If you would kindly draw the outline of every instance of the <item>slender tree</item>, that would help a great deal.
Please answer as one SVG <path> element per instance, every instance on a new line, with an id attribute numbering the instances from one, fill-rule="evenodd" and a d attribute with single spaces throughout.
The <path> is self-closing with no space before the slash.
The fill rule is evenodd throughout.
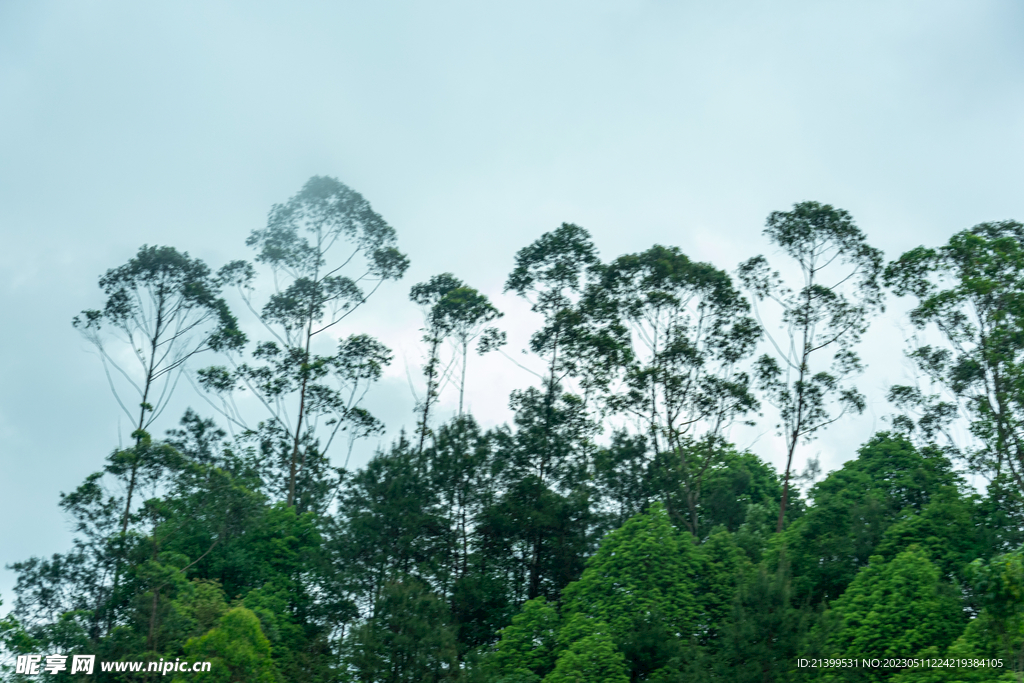
<path id="1" fill-rule="evenodd" d="M 927 436 L 932 436 L 961 414 L 969 418 L 971 431 L 980 445 L 966 449 L 971 465 L 980 473 L 1010 481 L 1018 499 L 1024 487 L 1024 397 L 1021 380 L 1024 373 L 1024 225 L 1011 221 L 981 224 L 953 236 L 948 243 L 936 249 L 921 247 L 908 251 L 885 269 L 885 281 L 900 296 L 914 296 L 918 304 L 910 313 L 911 322 L 920 330 L 936 329 L 946 343 L 942 346 L 920 345 L 908 354 L 927 378 L 947 393 L 927 396 L 916 387 L 894 386 L 889 396 L 899 404 L 924 409 L 918 425 Z"/>
<path id="2" fill-rule="evenodd" d="M 563 223 L 558 229 L 545 234 L 516 254 L 514 269 L 505 283 L 505 291 L 511 291 L 527 300 L 531 305 L 531 310 L 543 316 L 543 325 L 530 339 L 530 349 L 544 360 L 545 368 L 542 378 L 546 392 L 548 404 L 552 405 L 565 380 L 570 377 L 582 378 L 585 390 L 597 388 L 607 382 L 615 357 L 608 352 L 620 350 L 603 335 L 595 334 L 595 320 L 582 300 L 588 282 L 596 276 L 600 263 L 589 233 L 579 226 Z"/>
<path id="3" fill-rule="evenodd" d="M 753 353 L 761 331 L 749 314 L 749 304 L 733 286 L 729 275 L 706 263 L 693 262 L 676 248 L 657 245 L 642 253 L 621 256 L 604 268 L 601 279 L 591 288 L 590 297 L 597 308 L 607 307 L 614 321 L 623 320 L 630 329 L 630 359 L 624 371 L 623 390 L 609 397 L 609 406 L 638 420 L 656 458 L 667 452 L 679 457 L 687 509 L 686 523 L 690 532 L 697 535 L 698 504 L 704 479 L 716 459 L 723 430 L 737 418 L 759 406 L 751 391 L 750 380 L 739 364 Z"/>
<path id="4" fill-rule="evenodd" d="M 463 414 L 466 374 L 470 343 L 478 339 L 477 350 L 481 355 L 504 345 L 506 338 L 505 333 L 486 324 L 504 315 L 494 307 L 485 295 L 468 286 L 462 286 L 448 292 L 438 304 L 444 314 L 451 322 L 451 335 L 457 346 L 460 360 L 459 403 L 458 416 Z"/>
<path id="5" fill-rule="evenodd" d="M 427 346 L 427 358 L 422 371 L 426 380 L 426 390 L 423 400 L 416 406 L 419 417 L 417 428 L 419 436 L 419 453 L 422 454 L 429 431 L 430 408 L 440 399 L 440 389 L 447 369 L 442 366 L 442 357 L 441 353 L 444 343 L 454 332 L 454 321 L 441 304 L 448 294 L 464 286 L 463 282 L 450 273 L 444 273 L 433 277 L 426 282 L 414 285 L 410 292 L 410 299 L 424 308 L 425 321 L 422 339 Z"/>
<path id="6" fill-rule="evenodd" d="M 256 395 L 270 416 L 267 428 L 282 448 L 287 469 L 287 504 L 296 505 L 296 482 L 304 476 L 308 461 L 322 461 L 326 448 L 317 439 L 318 426 L 325 426 L 333 434 L 344 428 L 356 435 L 371 433 L 381 427 L 357 402 L 367 382 L 379 378 L 379 368 L 391 359 L 386 349 L 370 338 L 357 336 L 342 340 L 335 354 L 321 355 L 315 352 L 343 320 L 359 309 L 384 282 L 402 277 L 409 262 L 395 247 L 395 232 L 360 194 L 333 178 L 315 176 L 287 203 L 273 206 L 265 228 L 252 231 L 246 243 L 257 251 L 255 261 L 270 268 L 275 289 L 259 311 L 253 303 L 255 270 L 251 264 L 238 260 L 221 269 L 221 279 L 236 285 L 244 301 L 273 339 L 259 343 L 252 354 L 255 363 L 205 369 L 199 378 L 203 387 L 222 395 L 221 411 L 239 426 L 249 427 L 231 401 L 231 393 L 243 387 Z"/>
<path id="7" fill-rule="evenodd" d="M 854 348 L 867 328 L 870 315 L 883 309 L 883 294 L 881 289 L 882 253 L 867 243 L 866 238 L 846 211 L 814 202 L 795 204 L 791 212 L 774 212 L 768 216 L 764 235 L 798 264 L 801 280 L 794 288 L 787 287 L 777 270 L 773 272 L 764 256 L 757 256 L 740 265 L 739 279 L 755 298 L 755 312 L 775 354 L 764 354 L 757 363 L 756 378 L 767 399 L 776 405 L 780 413 L 779 431 L 785 440 L 787 456 L 777 530 L 782 530 L 789 493 L 792 463 L 797 446 L 849 412 L 862 412 L 865 406 L 864 398 L 849 380 L 864 368 Z M 756 302 L 771 300 L 781 309 L 781 322 L 787 338 L 777 338 L 761 315 Z M 814 367 L 828 351 L 832 357 L 825 370 Z"/>
<path id="8" fill-rule="evenodd" d="M 428 423 L 431 407 L 439 400 L 441 390 L 450 376 L 453 365 L 457 362 L 460 368 L 458 415 L 462 416 L 463 411 L 469 344 L 478 339 L 477 351 L 482 355 L 505 344 L 505 333 L 485 325 L 502 315 L 485 296 L 450 273 L 442 273 L 414 286 L 410 292 L 410 299 L 424 309 L 425 322 L 422 339 L 427 346 L 427 357 L 423 370 L 426 381 L 425 398 L 418 403 L 419 423 L 417 428 L 420 438 L 420 452 L 424 447 L 427 436 L 430 432 Z M 442 356 L 444 344 L 448 339 L 456 344 L 457 357 L 446 363 Z"/>
<path id="9" fill-rule="evenodd" d="M 203 262 L 173 248 L 144 245 L 124 266 L 108 270 L 98 282 L 107 299 L 103 309 L 86 310 L 73 319 L 73 324 L 98 350 L 112 391 L 120 407 L 135 424 L 133 448 L 120 450 L 112 455 L 106 471 L 124 480 L 125 493 L 120 522 L 120 545 L 124 544 L 140 474 L 160 467 L 159 458 L 150 457 L 162 451 L 150 448 L 147 430 L 166 408 L 188 360 L 207 350 L 233 350 L 242 347 L 245 339 L 227 305 L 219 295 L 222 283 Z M 138 412 L 133 414 L 111 372 L 112 368 L 139 397 Z M 127 346 L 137 365 L 134 370 L 122 362 L 124 354 L 110 349 L 111 341 Z M 118 561 L 114 579 L 115 591 L 120 577 L 121 565 Z"/>
<path id="10" fill-rule="evenodd" d="M 601 323 L 585 300 L 586 285 L 597 276 L 600 263 L 589 233 L 578 225 L 563 223 L 559 228 L 545 234 L 516 254 L 515 265 L 505 284 L 505 291 L 511 291 L 530 302 L 531 310 L 543 316 L 543 326 L 531 336 L 530 349 L 544 361 L 545 369 L 540 374 L 543 390 L 532 389 L 513 394 L 512 400 L 520 430 L 513 443 L 514 462 L 529 461 L 529 466 L 510 468 L 526 475 L 518 479 L 522 491 L 530 517 L 540 520 L 547 518 L 540 511 L 550 505 L 549 486 L 561 487 L 567 493 L 579 487 L 578 495 L 587 495 L 578 484 L 587 465 L 579 459 L 588 457 L 588 444 L 572 437 L 566 440 L 569 430 L 581 435 L 592 433 L 590 427 L 585 427 L 589 395 L 608 386 L 616 364 L 626 352 L 619 327 Z M 542 554 L 545 544 L 544 524 L 533 524 L 530 536 L 528 597 L 540 595 Z M 583 401 L 563 390 L 564 381 L 576 378 L 584 392 Z"/>

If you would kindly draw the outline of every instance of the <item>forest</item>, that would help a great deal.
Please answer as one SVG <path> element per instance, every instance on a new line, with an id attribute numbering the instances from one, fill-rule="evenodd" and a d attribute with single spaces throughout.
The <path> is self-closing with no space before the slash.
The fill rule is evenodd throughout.
<path id="1" fill-rule="evenodd" d="M 1024 681 L 1024 225 L 1011 221 L 983 223 L 887 260 L 844 209 L 807 200 L 766 216 L 762 257 L 721 266 L 693 260 L 676 247 L 659 245 L 604 261 L 586 228 L 565 222 L 501 259 L 512 264 L 503 288 L 527 301 L 539 322 L 526 351 L 545 370 L 508 397 L 512 422 L 485 430 L 468 407 L 481 354 L 523 355 L 507 343 L 502 313 L 485 294 L 448 272 L 419 283 L 400 283 L 409 265 L 395 230 L 359 193 L 333 178 L 316 176 L 270 213 L 245 241 L 249 259 L 210 266 L 176 246 L 147 246 L 100 277 L 96 305 L 70 321 L 97 351 L 132 437 L 96 459 L 92 474 L 56 502 L 74 527 L 73 545 L 12 564 L 18 583 L 0 627 L 5 680 L 431 683 L 882 681 L 923 683 Z M 363 467 L 349 468 L 353 445 L 382 434 L 386 426 L 364 404 L 395 354 L 352 322 L 380 287 L 404 287 L 423 313 L 415 415 Z M 906 299 L 914 341 L 889 352 L 906 355 L 918 382 L 889 388 L 890 416 L 883 431 L 863 434 L 837 471 L 819 472 L 809 446 L 836 422 L 865 410 L 860 340 L 888 301 Z M 209 671 L 164 674 L 121 671 L 18 673 L 18 655 L 89 654 L 101 662 L 210 661 Z M 780 469 L 729 441 L 730 426 L 761 423 L 784 441 L 787 459 Z M 164 409 L 191 387 L 197 394 L 193 407 L 171 420 Z M 458 402 L 455 414 L 439 409 L 442 394 Z"/>

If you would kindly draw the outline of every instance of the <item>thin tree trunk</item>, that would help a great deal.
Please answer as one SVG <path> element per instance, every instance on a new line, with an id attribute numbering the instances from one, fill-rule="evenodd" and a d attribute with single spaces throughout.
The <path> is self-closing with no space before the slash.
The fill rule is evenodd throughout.
<path id="1" fill-rule="evenodd" d="M 295 505 L 296 489 L 296 472 L 302 426 L 304 416 L 305 400 L 308 383 L 308 367 L 304 367 L 300 395 L 300 405 L 295 430 L 294 442 L 289 467 L 289 491 L 287 504 L 290 508 Z M 303 364 L 308 366 L 309 362 L 313 321 L 313 305 L 311 301 L 310 307 Z"/>
<path id="2" fill-rule="evenodd" d="M 784 516 L 788 501 L 789 485 L 792 461 L 802 425 L 804 398 L 803 380 L 807 366 L 805 354 L 800 370 L 798 381 L 799 390 L 798 394 L 797 409 L 793 429 L 790 435 L 782 498 L 780 504 L 780 510 L 777 525 L 776 533 L 781 533 L 784 522 Z M 804 346 L 806 350 L 806 341 Z"/>
<path id="3" fill-rule="evenodd" d="M 784 520 L 784 516 L 788 500 L 789 484 L 792 459 L 794 454 L 797 437 L 795 430 L 791 436 L 791 442 L 789 446 L 788 453 L 787 462 L 784 479 L 784 483 L 776 532 L 778 533 L 782 531 Z"/>
<path id="4" fill-rule="evenodd" d="M 116 599 L 121 570 L 122 558 L 134 489 L 136 485 L 139 462 L 139 449 L 142 439 L 141 432 L 145 425 L 145 416 L 148 397 L 152 384 L 156 358 L 156 354 L 163 315 L 162 297 L 157 312 L 156 328 L 151 339 L 151 354 L 140 407 L 140 416 L 136 431 L 135 453 L 132 462 L 121 527 L 111 598 Z M 111 620 L 108 616 L 108 635 L 113 625 Z"/>
<path id="5" fill-rule="evenodd" d="M 421 420 L 420 431 L 420 440 L 418 452 L 421 456 L 425 447 L 425 441 L 428 429 L 428 425 L 429 409 L 434 398 L 435 388 L 435 378 L 438 361 L 437 352 L 440 342 L 436 335 L 431 339 L 431 346 L 430 355 L 428 359 L 427 374 L 427 387 Z"/>
<path id="6" fill-rule="evenodd" d="M 464 341 L 462 347 L 462 362 L 458 414 L 460 418 L 463 413 L 463 403 L 466 373 L 466 368 L 468 357 L 468 342 Z"/>

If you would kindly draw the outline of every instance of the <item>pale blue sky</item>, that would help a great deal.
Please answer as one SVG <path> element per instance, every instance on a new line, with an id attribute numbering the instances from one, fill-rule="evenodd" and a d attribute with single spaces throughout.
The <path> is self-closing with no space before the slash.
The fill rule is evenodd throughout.
<path id="1" fill-rule="evenodd" d="M 287 200 L 312 174 L 334 175 L 363 194 L 394 227 L 413 265 L 405 280 L 383 291 L 349 330 L 376 333 L 397 350 L 396 364 L 370 402 L 394 432 L 413 423 L 406 369 L 416 375 L 418 312 L 406 301 L 409 285 L 448 270 L 488 293 L 504 311 L 514 348 L 521 347 L 533 322 L 520 304 L 500 294 L 515 251 L 565 220 L 588 227 L 606 259 L 663 242 L 731 271 L 744 258 L 768 250 L 759 234 L 766 214 L 810 198 L 844 207 L 888 257 L 985 220 L 1024 218 L 1024 6 L 1016 2 L 660 2 L 639 0 L 571 2 L 184 2 L 166 3 L 0 0 L 0 482 L 0 565 L 68 548 L 68 522 L 57 509 L 58 492 L 72 490 L 118 444 L 118 412 L 97 360 L 70 325 L 73 314 L 101 303 L 96 277 L 130 257 L 141 244 L 170 244 L 217 265 L 248 255 L 243 241 L 273 203 Z M 886 412 L 883 391 L 905 373 L 896 351 L 902 344 L 898 302 L 870 333 L 863 352 L 871 367 L 862 384 L 873 404 L 864 417 L 839 424 L 812 448 L 831 469 L 849 457 Z M 480 383 L 468 388 L 469 403 L 487 425 L 503 421 L 508 390 L 531 382 L 531 376 L 497 357 L 480 362 Z M 776 463 L 779 449 L 769 430 L 752 449 Z M 0 595 L 9 607 L 14 574 L 0 570 Z M 182 392 L 181 406 L 198 401 Z"/>

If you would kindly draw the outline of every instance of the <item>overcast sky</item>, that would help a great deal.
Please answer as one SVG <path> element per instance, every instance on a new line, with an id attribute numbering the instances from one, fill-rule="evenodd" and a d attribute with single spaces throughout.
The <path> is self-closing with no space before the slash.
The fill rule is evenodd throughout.
<path id="1" fill-rule="evenodd" d="M 250 255 L 243 241 L 274 203 L 288 200 L 311 175 L 333 175 L 363 194 L 393 227 L 413 265 L 403 281 L 386 286 L 347 331 L 377 334 L 396 351 L 396 361 L 368 404 L 389 423 L 385 442 L 413 421 L 408 375 L 417 376 L 419 312 L 407 301 L 409 285 L 448 270 L 489 295 L 503 311 L 513 350 L 522 348 L 534 322 L 523 305 L 500 292 L 516 251 L 566 220 L 590 229 L 604 259 L 665 243 L 731 271 L 747 257 L 772 250 L 760 235 L 767 213 L 811 199 L 844 207 L 890 259 L 912 246 L 944 242 L 953 232 L 983 221 L 1024 217 L 1024 6 L 1018 2 L 823 2 L 522 1 L 514 3 L 456 2 L 120 2 L 0 0 L 0 565 L 69 548 L 69 522 L 58 509 L 59 492 L 73 490 L 130 431 L 106 385 L 99 361 L 69 322 L 78 311 L 102 305 L 96 277 L 130 258 L 141 244 L 170 244 L 216 266 Z M 819 453 L 826 470 L 838 467 L 874 429 L 884 428 L 885 389 L 908 374 L 901 357 L 905 305 L 895 301 L 861 348 L 870 367 L 861 384 L 870 401 L 864 416 L 839 423 L 803 454 Z M 471 408 L 487 426 L 507 420 L 507 393 L 534 378 L 497 355 L 481 361 L 467 393 Z M 736 440 L 778 465 L 782 453 L 767 414 L 759 428 Z M 158 431 L 171 427 L 185 405 L 203 406 L 186 388 Z M 14 573 L 0 569 L 0 597 L 11 606 Z"/>

